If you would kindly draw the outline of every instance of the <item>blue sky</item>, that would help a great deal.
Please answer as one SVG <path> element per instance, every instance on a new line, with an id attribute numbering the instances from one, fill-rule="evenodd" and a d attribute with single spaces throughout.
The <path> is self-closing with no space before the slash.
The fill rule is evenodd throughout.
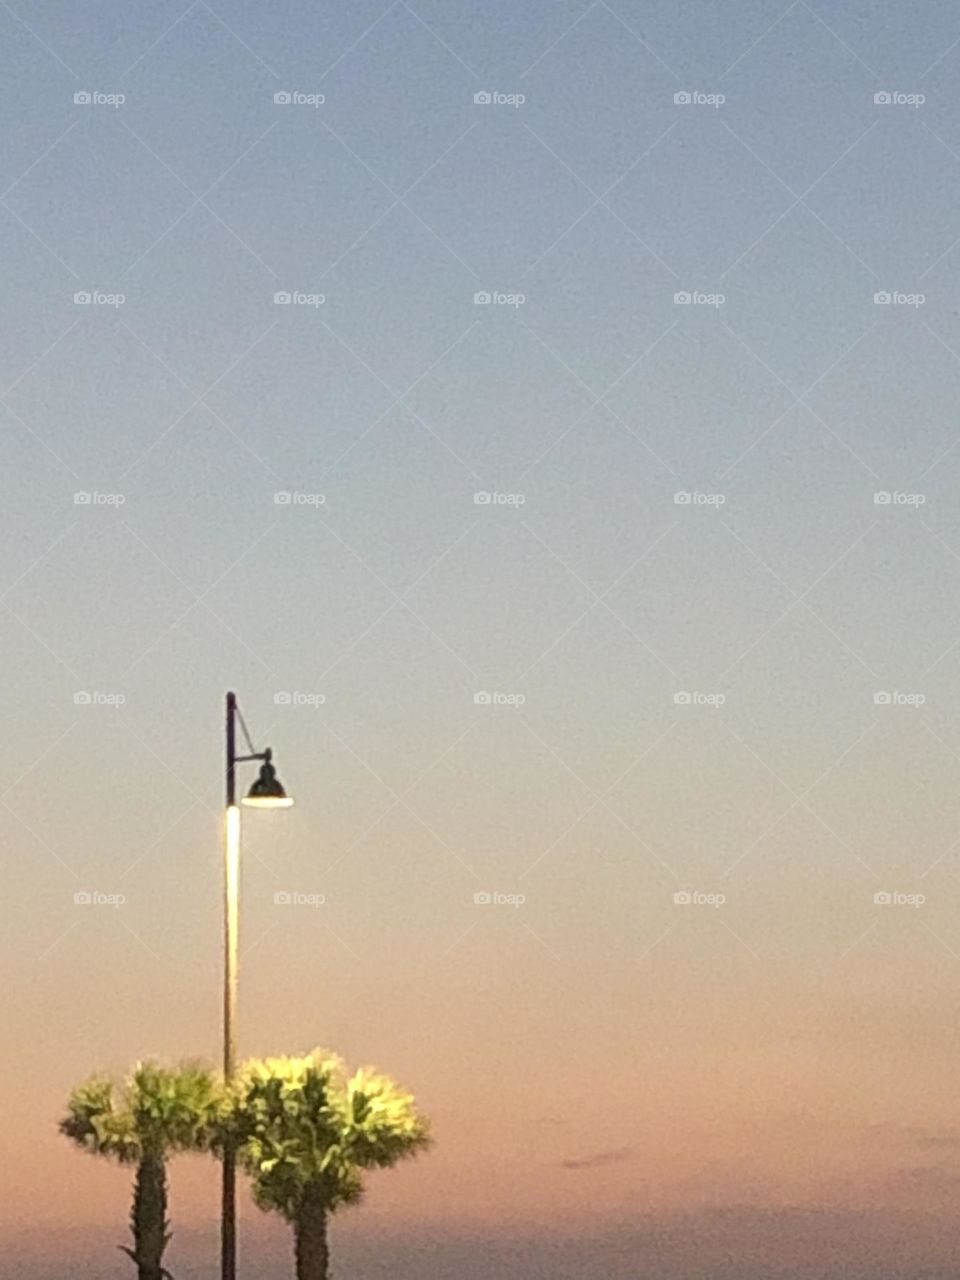
<path id="1" fill-rule="evenodd" d="M 39 1059 L 18 1128 L 18 1227 L 58 1229 L 123 1221 L 123 1176 L 93 1169 L 77 1200 L 78 1161 L 51 1129 L 67 1087 L 88 1069 L 139 1055 L 216 1054 L 221 696 L 234 687 L 259 744 L 269 741 L 299 805 L 281 821 L 246 827 L 242 1052 L 332 1044 L 408 1079 L 438 1118 L 438 1152 L 378 1190 L 362 1220 L 390 1232 L 427 1221 L 456 1259 L 473 1230 L 517 1228 L 517 1276 L 542 1263 L 543 1236 L 560 1220 L 616 1235 L 633 1214 L 671 1228 L 674 1213 L 803 1211 L 783 1274 L 814 1275 L 804 1243 L 863 1211 L 909 1213 L 955 1178 L 949 1141 L 925 1165 L 901 1135 L 949 1135 L 958 777 L 960 273 L 960 16 L 952 3 L 586 0 L 359 0 L 354 5 L 156 0 L 138 5 L 0 2 L 0 107 L 7 125 L 0 167 L 0 424 L 4 446 L 0 627 L 6 668 L 0 816 L 11 919 L 0 948 L 11 973 L 10 1037 Z M 610 1118 L 597 1078 L 627 1086 L 641 1069 L 648 1083 L 626 1115 Z M 935 1229 L 897 1275 L 948 1265 Z M 726 895 L 722 913 L 677 913 L 677 890 Z M 183 1213 L 198 1234 L 215 1210 L 196 1174 Z M 878 891 L 924 895 L 923 912 L 877 912 Z M 324 893 L 320 915 L 277 907 L 275 893 Z M 125 895 L 112 914 L 75 905 L 79 890 Z M 526 895 L 522 910 L 477 907 L 483 891 Z M 508 1171 L 495 1189 L 476 1172 L 499 1151 Z M 252 1217 L 250 1250 L 283 1245 Z M 842 1267 L 856 1275 L 865 1243 L 852 1236 Z M 883 1062 L 913 1088 L 898 1096 Z M 596 1264 L 611 1276 L 626 1246 Z"/>

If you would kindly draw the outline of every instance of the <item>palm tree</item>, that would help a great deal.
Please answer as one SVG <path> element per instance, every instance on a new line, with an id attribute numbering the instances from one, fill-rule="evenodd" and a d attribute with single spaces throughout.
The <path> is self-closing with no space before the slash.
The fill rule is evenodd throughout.
<path id="1" fill-rule="evenodd" d="M 171 1238 L 167 1216 L 166 1158 L 174 1152 L 205 1149 L 209 1144 L 212 1127 L 223 1106 L 222 1093 L 211 1073 L 200 1064 L 188 1063 L 174 1069 L 148 1061 L 136 1065 L 128 1079 L 119 1085 L 108 1077 L 93 1075 L 71 1093 L 66 1117 L 60 1122 L 60 1131 L 87 1152 L 137 1166 L 130 1224 L 135 1247 L 119 1246 L 137 1266 L 139 1280 L 165 1280 L 170 1274 L 162 1265 L 163 1253 Z"/>
<path id="2" fill-rule="evenodd" d="M 329 1261 L 327 1227 L 329 1214 L 344 1205 L 355 1203 L 362 1197 L 364 1170 L 391 1166 L 427 1147 L 429 1139 L 426 1121 L 417 1111 L 413 1097 L 386 1076 L 365 1067 L 349 1077 L 340 1058 L 320 1049 L 300 1058 L 285 1057 L 245 1063 L 238 1076 L 230 1125 L 242 1165 L 252 1177 L 254 1198 L 260 1208 L 279 1212 L 294 1227 L 297 1280 L 327 1280 Z"/>

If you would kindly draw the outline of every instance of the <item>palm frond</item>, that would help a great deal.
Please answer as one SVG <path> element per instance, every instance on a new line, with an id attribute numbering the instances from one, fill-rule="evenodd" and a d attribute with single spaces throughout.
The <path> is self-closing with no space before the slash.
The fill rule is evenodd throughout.
<path id="1" fill-rule="evenodd" d="M 339 1056 L 321 1048 L 303 1056 L 254 1060 L 242 1065 L 234 1091 L 230 1127 L 242 1163 L 252 1177 L 255 1202 L 263 1209 L 277 1211 L 294 1222 L 308 1192 L 319 1193 L 328 1211 L 358 1201 L 363 1193 L 362 1170 L 390 1166 L 424 1148 L 429 1142 L 426 1120 L 418 1113 L 413 1096 L 385 1075 L 367 1067 L 349 1076 Z"/>
<path id="2" fill-rule="evenodd" d="M 225 1106 L 223 1091 L 212 1072 L 201 1063 L 189 1062 L 173 1068 L 149 1060 L 136 1064 L 127 1079 L 119 1083 L 104 1074 L 95 1074 L 75 1088 L 68 1099 L 67 1113 L 59 1125 L 60 1132 L 85 1150 L 126 1163 L 136 1162 L 146 1153 L 165 1155 L 173 1152 L 204 1149 L 211 1142 L 216 1123 Z"/>

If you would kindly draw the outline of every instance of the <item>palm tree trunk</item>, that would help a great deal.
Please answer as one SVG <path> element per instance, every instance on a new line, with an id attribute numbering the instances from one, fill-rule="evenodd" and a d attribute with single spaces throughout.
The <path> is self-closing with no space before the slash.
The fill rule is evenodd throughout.
<path id="1" fill-rule="evenodd" d="M 134 1239 L 134 1250 L 126 1250 L 138 1268 L 138 1280 L 164 1280 L 165 1273 L 162 1266 L 162 1256 L 169 1239 L 166 1215 L 167 1205 L 166 1170 L 163 1156 L 145 1154 L 138 1163 L 131 1220 L 131 1227 Z"/>
<path id="2" fill-rule="evenodd" d="M 327 1235 L 327 1213 L 321 1187 L 308 1185 L 295 1222 L 296 1272 L 297 1280 L 328 1280 L 329 1254 Z"/>

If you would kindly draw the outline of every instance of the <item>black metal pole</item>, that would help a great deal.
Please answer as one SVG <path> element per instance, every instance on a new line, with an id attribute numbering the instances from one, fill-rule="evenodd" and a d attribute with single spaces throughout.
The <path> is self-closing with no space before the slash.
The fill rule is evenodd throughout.
<path id="1" fill-rule="evenodd" d="M 236 760 L 235 743 L 235 725 L 237 705 L 235 692 L 228 692 L 226 696 L 226 803 L 228 807 L 235 805 L 235 764 Z"/>
<path id="2" fill-rule="evenodd" d="M 225 1082 L 229 1083 L 235 1071 L 235 1056 L 236 940 L 233 934 L 236 904 L 231 902 L 231 877 L 229 839 L 228 833 L 225 867 L 224 894 L 224 948 L 223 1061 Z M 221 1280 L 236 1280 L 236 1160 L 234 1151 L 228 1142 L 223 1150 L 221 1225 Z M 229 691 L 226 696 L 226 823 L 233 821 L 230 811 L 235 805 L 235 776 L 236 754 L 235 745 L 236 695 Z"/>

